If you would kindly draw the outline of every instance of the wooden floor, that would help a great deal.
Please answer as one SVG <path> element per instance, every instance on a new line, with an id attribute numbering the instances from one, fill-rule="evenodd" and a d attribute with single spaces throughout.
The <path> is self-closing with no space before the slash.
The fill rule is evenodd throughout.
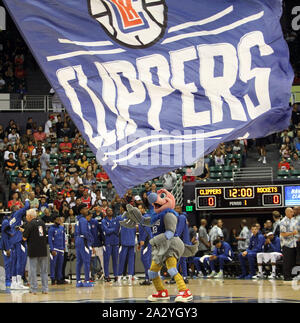
<path id="1" fill-rule="evenodd" d="M 226 279 L 222 280 L 202 279 L 191 279 L 188 285 L 194 296 L 194 303 L 244 303 L 255 302 L 253 303 L 290 302 L 300 302 L 300 281 L 286 282 L 279 280 L 272 281 L 268 280 L 240 280 Z M 153 286 L 140 286 L 138 281 L 134 282 L 132 286 L 128 286 L 126 282 L 122 282 L 122 286 L 118 286 L 114 283 L 106 283 L 98 280 L 93 288 L 75 288 L 75 281 L 71 284 L 54 286 L 49 285 L 49 293 L 44 296 L 39 289 L 38 295 L 33 295 L 28 292 L 18 291 L 0 291 L 0 303 L 61 303 L 59 302 L 72 303 L 106 302 L 113 303 L 143 303 L 147 302 L 147 298 L 154 290 Z M 171 301 L 172 303 L 177 292 L 175 285 L 166 285 L 171 295 Z"/>

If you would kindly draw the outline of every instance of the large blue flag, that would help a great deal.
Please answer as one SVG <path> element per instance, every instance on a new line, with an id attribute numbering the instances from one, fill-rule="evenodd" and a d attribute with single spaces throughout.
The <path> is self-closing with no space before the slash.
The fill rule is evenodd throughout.
<path id="1" fill-rule="evenodd" d="M 48 79 L 70 114 L 73 120 L 114 183 L 118 193 L 122 195 L 128 188 L 184 165 L 188 165 L 216 148 L 219 143 L 239 138 L 258 138 L 286 128 L 289 124 L 291 109 L 288 105 L 293 74 L 289 61 L 288 47 L 284 40 L 279 20 L 282 12 L 280 0 L 188 0 L 182 1 L 166 0 L 4 0 L 6 5 Z"/>

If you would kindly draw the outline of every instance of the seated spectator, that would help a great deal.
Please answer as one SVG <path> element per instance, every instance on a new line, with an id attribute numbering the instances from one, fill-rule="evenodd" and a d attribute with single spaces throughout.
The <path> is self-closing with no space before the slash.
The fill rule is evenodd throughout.
<path id="1" fill-rule="evenodd" d="M 214 161 L 216 166 L 223 166 L 225 163 L 224 153 L 223 155 L 221 151 L 222 150 L 218 150 L 215 154 L 214 157 Z"/>
<path id="2" fill-rule="evenodd" d="M 28 179 L 28 183 L 36 185 L 39 183 L 39 177 L 37 171 L 33 169 L 29 175 Z"/>
<path id="3" fill-rule="evenodd" d="M 211 274 L 207 277 L 210 278 L 218 278 L 222 279 L 223 278 L 223 274 L 224 264 L 233 260 L 233 252 L 231 246 L 226 242 L 219 239 L 217 239 L 213 241 L 213 245 L 215 246 L 211 256 L 208 258 L 204 258 L 206 259 L 205 264 L 210 267 L 211 271 Z M 216 270 L 216 266 L 217 262 L 219 266 L 219 271 L 217 274 Z"/>
<path id="4" fill-rule="evenodd" d="M 292 154 L 290 147 L 287 145 L 285 144 L 281 146 L 280 151 L 280 155 L 285 158 L 290 158 L 291 156 L 291 152 Z"/>
<path id="5" fill-rule="evenodd" d="M 239 164 L 236 158 L 232 158 L 229 164 L 229 166 L 236 167 L 239 165 Z"/>
<path id="6" fill-rule="evenodd" d="M 101 206 L 102 206 L 102 200 L 105 199 L 102 194 L 101 190 L 100 189 L 96 189 L 95 192 L 95 194 L 92 194 L 92 208 L 97 208 Z"/>
<path id="7" fill-rule="evenodd" d="M 60 170 L 58 178 L 55 179 L 55 184 L 56 184 L 62 187 L 65 181 L 65 174 L 62 170 L 61 172 Z"/>
<path id="8" fill-rule="evenodd" d="M 191 174 L 193 174 L 193 170 L 191 168 L 187 168 L 186 170 L 186 174 L 182 177 L 183 182 L 194 182 L 196 179 L 196 177 Z"/>
<path id="9" fill-rule="evenodd" d="M 87 159 L 86 155 L 82 155 L 80 159 L 77 161 L 77 165 L 83 170 L 86 170 L 89 165 L 89 161 Z"/>
<path id="10" fill-rule="evenodd" d="M 103 199 L 102 201 L 102 205 L 100 206 L 100 210 L 102 214 L 102 218 L 106 216 L 107 215 L 107 211 L 109 208 L 107 200 Z"/>
<path id="11" fill-rule="evenodd" d="M 70 159 L 69 165 L 70 164 L 66 169 L 66 170 L 69 175 L 70 176 L 74 175 L 76 173 L 80 174 L 81 172 L 81 168 L 76 164 L 74 159 Z"/>
<path id="12" fill-rule="evenodd" d="M 287 162 L 286 158 L 282 157 L 282 158 L 278 165 L 278 169 L 281 170 L 290 170 L 291 168 L 290 164 Z"/>
<path id="13" fill-rule="evenodd" d="M 19 193 L 18 192 L 14 192 L 12 196 L 12 199 L 8 201 L 7 206 L 9 210 L 11 210 L 13 206 L 19 206 L 17 207 L 21 208 L 23 207 L 23 203 L 21 202 Z"/>
<path id="14" fill-rule="evenodd" d="M 12 144 L 13 144 L 17 141 L 16 140 L 20 138 L 19 132 L 18 134 L 17 131 L 15 128 L 13 128 L 11 133 L 8 136 L 8 141 Z"/>
<path id="15" fill-rule="evenodd" d="M 292 136 L 291 138 L 288 134 L 288 130 L 284 130 L 281 134 L 280 138 L 280 142 L 281 146 L 283 144 L 290 144 L 292 140 Z"/>
<path id="16" fill-rule="evenodd" d="M 3 155 L 4 160 L 8 160 L 9 158 L 9 154 L 12 153 L 13 155 L 13 159 L 16 159 L 15 153 L 13 151 L 13 146 L 9 144 L 7 147 L 7 149 L 4 153 L 4 157 Z"/>
<path id="17" fill-rule="evenodd" d="M 48 223 L 52 223 L 54 222 L 55 212 L 53 212 L 52 216 L 50 212 L 50 211 L 47 207 L 42 213 L 41 218 L 43 222 Z"/>
<path id="18" fill-rule="evenodd" d="M 0 142 L 4 140 L 5 136 L 5 133 L 2 125 L 0 125 Z"/>
<path id="19" fill-rule="evenodd" d="M 56 143 L 57 136 L 55 128 L 55 125 L 54 127 L 50 127 L 49 132 L 47 135 L 47 138 L 51 139 L 51 141 L 55 141 Z"/>
<path id="20" fill-rule="evenodd" d="M 83 182 L 81 178 L 79 176 L 78 172 L 75 172 L 70 178 L 70 183 L 73 190 L 77 190 L 80 184 L 83 184 Z"/>
<path id="21" fill-rule="evenodd" d="M 279 237 L 275 236 L 274 236 L 273 232 L 269 232 L 268 234 L 267 232 L 266 238 L 264 244 L 262 248 L 262 252 L 257 253 L 258 274 L 255 278 L 264 278 L 262 266 L 264 262 L 266 264 L 270 262 L 272 267 L 272 272 L 270 276 L 267 278 L 271 279 L 275 279 L 276 275 L 276 264 L 279 259 L 283 256 L 281 252 L 280 239 Z"/>
<path id="22" fill-rule="evenodd" d="M 40 126 L 38 127 L 38 131 L 33 134 L 34 139 L 36 144 L 39 142 L 37 141 L 44 142 L 45 142 L 46 138 L 46 135 L 44 131 L 43 132 L 43 128 L 44 127 Z"/>
<path id="23" fill-rule="evenodd" d="M 64 126 L 60 129 L 61 137 L 69 137 L 67 138 L 71 137 L 71 130 L 67 122 L 64 122 L 63 125 Z"/>
<path id="24" fill-rule="evenodd" d="M 134 206 L 135 204 L 135 202 L 133 194 L 132 189 L 129 189 L 124 196 L 124 201 L 125 199 L 126 204 L 130 204 Z"/>
<path id="25" fill-rule="evenodd" d="M 43 148 L 42 141 L 38 141 L 36 144 L 36 146 L 32 151 L 31 155 L 34 157 L 40 158 L 40 157 L 46 150 L 44 146 Z"/>
<path id="26" fill-rule="evenodd" d="M 42 187 L 42 192 L 45 196 L 49 197 L 50 195 L 50 193 L 52 185 L 51 182 L 50 184 L 45 176 L 42 180 L 41 187 L 42 185 L 41 189 Z"/>
<path id="27" fill-rule="evenodd" d="M 88 166 L 91 166 L 93 173 L 97 173 L 96 172 L 98 168 L 98 164 L 97 164 L 95 159 L 94 158 L 90 160 L 90 165 Z"/>
<path id="28" fill-rule="evenodd" d="M 47 210 L 49 207 L 48 203 L 47 202 L 47 197 L 46 195 L 42 195 L 40 199 L 40 201 L 38 209 L 39 211 L 44 212 L 46 208 Z"/>
<path id="29" fill-rule="evenodd" d="M 11 151 L 8 156 L 8 158 L 9 159 L 5 160 L 4 165 L 4 169 L 7 171 L 11 171 L 18 170 L 18 166 L 19 166 L 17 161 L 14 159 L 14 155 Z"/>
<path id="30" fill-rule="evenodd" d="M 242 151 L 241 147 L 240 142 L 239 140 L 235 140 L 232 148 L 232 153 L 235 154 L 241 154 L 242 152 Z"/>
<path id="31" fill-rule="evenodd" d="M 92 186 L 93 183 L 96 183 L 96 180 L 92 172 L 90 171 L 88 171 L 88 172 L 84 174 L 82 178 L 83 182 L 84 185 L 87 186 Z"/>
<path id="32" fill-rule="evenodd" d="M 59 151 L 62 153 L 71 153 L 72 151 L 72 144 L 73 143 L 69 142 L 69 138 L 66 135 L 64 138 L 64 141 L 59 144 Z"/>
<path id="33" fill-rule="evenodd" d="M 109 179 L 109 181 L 107 181 L 107 185 L 106 189 L 103 190 L 103 195 L 108 202 L 110 203 L 114 200 L 116 195 L 116 191 L 113 187 L 112 183 Z"/>
<path id="34" fill-rule="evenodd" d="M 25 155 L 22 155 L 19 162 L 19 169 L 22 170 L 30 170 L 29 164 L 28 160 L 27 160 Z"/>
<path id="35" fill-rule="evenodd" d="M 60 159 L 63 166 L 64 165 L 68 165 L 70 162 L 70 158 L 68 156 L 67 152 L 64 152 L 61 157 Z"/>
<path id="36" fill-rule="evenodd" d="M 100 172 L 97 173 L 96 178 L 97 181 L 105 181 L 105 182 L 109 181 L 109 178 L 107 174 L 104 170 L 102 166 L 100 166 Z"/>
<path id="37" fill-rule="evenodd" d="M 39 207 L 39 203 L 40 205 L 38 198 L 36 196 L 35 192 L 31 191 L 30 193 L 29 191 L 29 197 L 28 197 L 30 205 L 30 208 L 33 208 L 38 209 Z"/>
<path id="38" fill-rule="evenodd" d="M 296 170 L 300 170 L 300 161 L 299 157 L 297 153 L 293 153 L 292 157 L 291 168 Z"/>
<path id="39" fill-rule="evenodd" d="M 52 142 L 51 144 L 50 153 L 51 155 L 55 155 L 58 154 L 58 150 L 56 142 Z"/>
<path id="40" fill-rule="evenodd" d="M 265 239 L 263 235 L 259 233 L 258 227 L 257 227 L 255 223 L 251 228 L 252 235 L 250 239 L 249 247 L 238 255 L 241 267 L 242 273 L 239 277 L 240 279 L 244 278 L 251 279 L 255 274 L 255 263 L 257 255 L 257 253 L 261 252 L 265 241 Z M 249 274 L 247 275 L 246 263 L 246 259 L 248 259 L 249 269 Z"/>
<path id="41" fill-rule="evenodd" d="M 29 192 L 27 192 L 25 188 L 26 188 L 26 184 L 22 183 L 20 187 L 20 191 L 19 192 L 20 194 L 20 198 L 23 204 L 25 204 L 26 198 L 27 200 L 29 196 Z"/>
<path id="42" fill-rule="evenodd" d="M 92 201 L 90 195 L 88 193 L 88 189 L 85 189 L 83 193 L 83 196 L 81 198 L 81 202 L 85 204 L 86 205 L 88 209 L 90 209 L 92 205 Z"/>
<path id="43" fill-rule="evenodd" d="M 53 201 L 54 209 L 54 211 L 59 212 L 60 208 L 61 207 L 64 200 L 64 196 L 63 196 L 62 192 L 58 192 L 57 194 L 57 198 Z"/>
<path id="44" fill-rule="evenodd" d="M 300 151 L 300 130 L 298 130 L 297 133 L 297 135 L 294 139 L 293 144 L 296 150 L 296 151 Z"/>

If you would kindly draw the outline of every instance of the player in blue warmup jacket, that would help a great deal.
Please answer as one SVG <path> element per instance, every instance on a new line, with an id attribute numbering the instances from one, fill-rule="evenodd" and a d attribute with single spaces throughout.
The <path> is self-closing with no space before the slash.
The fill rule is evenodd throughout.
<path id="1" fill-rule="evenodd" d="M 99 221 L 95 218 L 91 218 L 90 222 L 91 228 L 91 232 L 93 236 L 94 240 L 92 247 L 94 248 L 95 252 L 96 253 L 92 255 L 91 264 L 91 272 L 92 280 L 94 280 L 95 279 L 98 257 L 103 271 L 104 267 L 103 255 L 104 235 L 102 229 L 101 222 Z"/>
<path id="2" fill-rule="evenodd" d="M 123 272 L 124 272 L 126 259 L 128 256 L 128 282 L 130 286 L 132 283 L 132 278 L 134 274 L 135 264 L 135 244 L 136 232 L 136 228 L 131 229 L 120 226 L 120 245 L 119 250 L 118 273 L 118 283 L 120 283 Z M 117 220 L 120 221 L 124 220 L 123 214 L 126 212 L 126 205 L 121 205 L 120 210 L 121 215 L 117 217 Z"/>
<path id="3" fill-rule="evenodd" d="M 178 219 L 177 230 L 178 235 L 184 243 L 184 244 L 188 245 L 192 245 L 190 238 L 189 230 L 187 222 L 186 213 L 182 212 L 182 208 L 180 205 L 176 205 L 175 210 L 179 215 Z M 185 283 L 189 283 L 187 278 L 188 274 L 187 269 L 187 258 L 185 257 L 181 257 L 178 262 L 177 268 L 181 268 L 181 273 Z"/>
<path id="4" fill-rule="evenodd" d="M 29 289 L 28 287 L 23 285 L 22 277 L 24 274 L 27 257 L 27 247 L 26 242 L 23 241 L 22 237 L 22 233 L 20 227 L 23 223 L 22 218 L 26 215 L 26 211 L 31 207 L 28 200 L 27 199 L 23 208 L 19 208 L 18 206 L 13 206 L 13 212 L 10 218 L 9 223 L 11 235 L 10 243 L 12 248 L 11 257 L 12 257 L 11 262 L 11 272 L 12 276 L 11 289 Z"/>
<path id="5" fill-rule="evenodd" d="M 93 238 L 91 231 L 91 227 L 89 222 L 91 218 L 91 213 L 90 215 L 86 204 L 81 204 L 78 208 L 79 216 L 77 216 L 77 220 L 75 226 L 75 237 L 76 259 L 76 281 L 77 279 L 76 287 L 91 287 L 94 285 L 90 281 L 90 266 L 92 250 Z M 84 272 L 85 280 L 82 284 L 81 277 L 81 269 L 84 265 Z"/>
<path id="6" fill-rule="evenodd" d="M 149 279 L 149 275 L 148 272 L 150 268 L 151 264 L 151 257 L 152 247 L 150 243 L 149 244 L 150 238 L 151 240 L 153 236 L 151 227 L 150 227 L 139 225 L 138 227 L 139 233 L 138 240 L 139 244 L 138 248 L 141 252 L 141 260 L 143 264 L 145 271 L 145 280 L 139 284 L 142 285 L 150 285 L 151 283 Z M 139 205 L 138 208 L 144 217 L 151 217 L 151 214 L 147 213 L 146 215 L 145 209 L 143 205 Z"/>
<path id="7" fill-rule="evenodd" d="M 49 228 L 48 233 L 48 240 L 50 251 L 50 276 L 53 286 L 56 282 L 58 284 L 62 284 L 63 280 L 62 271 L 64 259 L 65 245 L 65 230 L 63 225 L 61 225 L 61 219 L 58 215 L 54 220 L 54 224 Z"/>
<path id="8" fill-rule="evenodd" d="M 4 217 L 2 222 L 1 229 L 1 235 L 2 237 L 1 242 L 1 246 L 4 262 L 5 276 L 5 280 L 6 286 L 8 289 L 11 285 L 11 262 L 12 258 L 11 247 L 12 249 L 11 242 L 11 231 L 9 223 L 9 221 L 11 217 L 10 215 Z"/>
<path id="9" fill-rule="evenodd" d="M 113 273 L 116 281 L 117 281 L 118 271 L 118 257 L 119 241 L 119 237 L 120 225 L 118 220 L 113 216 L 113 212 L 111 208 L 108 208 L 106 213 L 107 215 L 102 221 L 101 226 L 102 224 L 102 228 L 105 238 L 105 246 L 103 247 L 104 251 L 104 267 L 105 281 L 110 282 L 109 271 L 109 261 L 112 256 L 113 269 Z"/>
<path id="10" fill-rule="evenodd" d="M 257 252 L 258 253 L 262 252 L 262 248 L 264 244 L 265 240 L 264 236 L 260 233 L 259 234 L 258 229 L 256 225 L 252 225 L 251 229 L 252 235 L 250 239 L 249 248 L 245 251 L 240 253 L 239 256 L 239 260 L 241 265 L 242 273 L 239 277 L 241 279 L 245 278 L 248 279 L 252 279 L 256 272 L 255 271 L 255 264 L 257 256 Z M 249 267 L 249 273 L 247 276 L 246 263 L 246 259 L 248 259 Z"/>
<path id="11" fill-rule="evenodd" d="M 209 258 L 205 258 L 205 264 L 210 267 L 211 271 L 211 274 L 207 277 L 210 278 L 223 278 L 223 274 L 224 264 L 233 260 L 234 255 L 231 246 L 226 242 L 219 239 L 214 239 L 213 243 L 215 247 L 212 254 Z M 218 262 L 219 266 L 219 273 L 216 273 L 215 267 Z"/>

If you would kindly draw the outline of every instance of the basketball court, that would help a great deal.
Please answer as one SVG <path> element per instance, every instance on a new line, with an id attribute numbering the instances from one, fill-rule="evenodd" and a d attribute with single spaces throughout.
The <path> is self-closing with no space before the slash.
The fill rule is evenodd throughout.
<path id="1" fill-rule="evenodd" d="M 249 280 L 227 279 L 222 280 L 210 279 L 191 279 L 188 285 L 194 296 L 194 303 L 300 303 L 300 281 L 285 282 L 281 280 Z M 74 281 L 72 284 L 53 286 L 49 285 L 49 294 L 42 294 L 40 289 L 36 295 L 31 294 L 27 291 L 0 291 L 0 303 L 103 303 L 148 303 L 147 298 L 154 290 L 154 286 L 139 286 L 140 280 L 135 282 L 130 287 L 126 282 L 122 282 L 122 286 L 119 286 L 114 283 L 108 283 L 98 280 L 93 288 L 76 288 Z M 177 292 L 176 285 L 166 285 L 171 296 L 170 303 L 173 303 Z"/>

